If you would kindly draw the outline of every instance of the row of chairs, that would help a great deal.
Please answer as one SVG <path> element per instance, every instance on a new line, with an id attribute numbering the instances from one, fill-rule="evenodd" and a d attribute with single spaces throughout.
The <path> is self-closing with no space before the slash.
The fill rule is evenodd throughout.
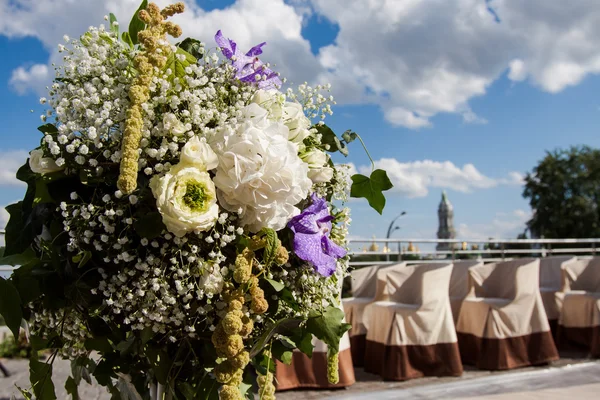
<path id="1" fill-rule="evenodd" d="M 366 371 L 378 374 L 387 380 L 403 380 L 425 376 L 457 376 L 462 374 L 462 364 L 471 364 L 483 369 L 500 370 L 545 363 L 558 359 L 558 354 L 550 325 L 558 325 L 557 336 L 559 344 L 577 344 L 586 346 L 593 356 L 600 357 L 600 259 L 579 260 L 569 257 L 553 257 L 540 259 L 522 259 L 490 264 L 474 261 L 445 262 L 408 266 L 402 263 L 387 267 L 374 266 L 357 270 L 352 273 L 353 297 L 343 301 L 347 321 L 352 325 L 350 335 L 352 358 L 355 366 L 364 366 Z"/>
<path id="2" fill-rule="evenodd" d="M 315 347 L 312 359 L 295 350 L 291 364 L 276 363 L 277 390 L 300 388 L 328 388 L 349 386 L 355 382 L 354 366 L 360 366 L 389 380 L 403 380 L 425 376 L 456 376 L 462 374 L 462 364 L 471 364 L 483 369 L 506 369 L 549 362 L 558 358 L 554 337 L 558 347 L 583 346 L 595 357 L 600 357 L 600 258 L 578 260 L 572 257 L 549 257 L 540 259 L 523 259 L 487 265 L 477 261 L 444 262 L 411 266 L 401 263 L 390 266 L 375 266 L 352 271 L 352 297 L 343 300 L 344 315 L 353 328 L 341 340 L 339 361 L 340 381 L 335 386 L 327 382 L 327 346 L 314 338 Z"/>

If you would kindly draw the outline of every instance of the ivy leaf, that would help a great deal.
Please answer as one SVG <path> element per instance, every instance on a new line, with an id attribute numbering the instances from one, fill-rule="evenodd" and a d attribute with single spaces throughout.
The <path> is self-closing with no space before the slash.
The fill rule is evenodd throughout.
<path id="1" fill-rule="evenodd" d="M 158 237 L 165 228 L 164 222 L 163 224 L 162 219 L 162 215 L 158 212 L 150 212 L 137 219 L 134 223 L 133 226 L 136 232 L 142 237 L 148 239 L 152 239 Z"/>
<path id="2" fill-rule="evenodd" d="M 130 42 L 134 45 L 138 44 L 138 32 L 139 32 L 145 29 L 145 24 L 139 17 L 139 13 L 142 9 L 146 9 L 148 5 L 148 0 L 143 0 L 141 4 L 134 14 L 130 22 L 128 30 Z"/>
<path id="3" fill-rule="evenodd" d="M 73 377 L 69 376 L 66 381 L 65 386 L 66 392 L 72 396 L 72 400 L 78 400 L 80 399 L 78 391 L 78 386 Z"/>
<path id="4" fill-rule="evenodd" d="M 351 197 L 358 198 L 365 197 L 368 201 L 370 206 L 381 215 L 386 203 L 385 197 L 382 192 L 391 189 L 393 186 L 385 171 L 380 169 L 376 169 L 371 173 L 370 178 L 360 174 L 356 174 L 352 176 Z"/>
<path id="5" fill-rule="evenodd" d="M 263 350 L 267 344 L 275 334 L 288 330 L 298 329 L 297 328 L 303 320 L 295 318 L 284 318 L 279 320 L 269 327 L 269 329 L 265 330 L 255 343 L 250 352 L 250 357 L 253 358 L 259 354 Z"/>
<path id="6" fill-rule="evenodd" d="M 145 353 L 151 365 L 158 382 L 164 385 L 166 385 L 168 381 L 168 376 L 172 363 L 166 351 L 156 347 L 148 346 L 145 351 Z"/>
<path id="7" fill-rule="evenodd" d="M 201 43 L 199 40 L 191 38 L 187 38 L 177 45 L 180 48 L 184 50 L 193 56 L 197 59 L 201 59 L 203 56 Z"/>
<path id="8" fill-rule="evenodd" d="M 30 380 L 36 399 L 41 400 L 56 400 L 55 389 L 52 380 L 52 365 L 37 360 L 36 354 L 38 353 L 34 352 L 29 364 Z"/>
<path id="9" fill-rule="evenodd" d="M 329 146 L 328 152 L 334 152 L 338 151 L 345 156 L 348 156 L 348 150 L 345 144 L 341 142 L 331 128 L 324 124 L 320 125 L 318 124 L 313 127 L 322 135 L 322 143 Z"/>
<path id="10" fill-rule="evenodd" d="M 342 322 L 345 313 L 337 307 L 329 306 L 322 315 L 310 318 L 307 322 L 307 331 L 311 333 L 326 344 L 332 349 L 339 352 L 339 343 L 341 338 L 346 331 L 350 329 L 351 325 Z"/>
<path id="11" fill-rule="evenodd" d="M 292 349 L 285 345 L 282 341 L 278 340 L 273 343 L 271 349 L 274 358 L 282 362 L 287 365 L 290 365 L 292 361 L 293 353 Z"/>
<path id="12" fill-rule="evenodd" d="M 15 254 L 8 256 L 0 258 L 0 265 L 21 266 L 29 263 L 33 261 L 39 261 L 35 253 L 30 246 L 23 253 L 19 254 Z"/>
<path id="13" fill-rule="evenodd" d="M 309 357 L 312 358 L 314 346 L 312 342 L 313 335 L 306 330 L 304 329 L 295 331 L 293 335 L 289 338 L 293 341 L 296 348 Z"/>
<path id="14" fill-rule="evenodd" d="M 261 231 L 265 238 L 266 244 L 263 255 L 263 261 L 265 266 L 269 266 L 275 259 L 277 254 L 277 250 L 279 246 L 279 240 L 276 233 L 273 229 L 269 228 L 263 228 Z"/>
<path id="15" fill-rule="evenodd" d="M 110 29 L 117 37 L 118 39 L 119 33 L 119 26 L 114 24 L 117 20 L 116 16 L 112 13 L 110 13 L 109 16 Z"/>
<path id="16" fill-rule="evenodd" d="M 6 324 L 14 335 L 16 341 L 18 341 L 22 317 L 21 300 L 18 292 L 14 285 L 11 282 L 0 277 L 0 313 L 4 318 Z"/>
<path id="17" fill-rule="evenodd" d="M 55 125 L 50 123 L 46 123 L 46 124 L 39 126 L 37 129 L 41 132 L 45 134 L 51 134 L 58 133 L 58 130 Z"/>
<path id="18" fill-rule="evenodd" d="M 342 139 L 347 143 L 350 143 L 355 140 L 358 136 L 356 133 L 350 130 L 346 130 L 342 135 Z"/>

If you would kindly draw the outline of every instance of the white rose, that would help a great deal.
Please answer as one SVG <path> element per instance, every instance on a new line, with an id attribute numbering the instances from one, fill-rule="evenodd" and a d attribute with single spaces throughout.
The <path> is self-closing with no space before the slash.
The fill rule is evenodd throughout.
<path id="1" fill-rule="evenodd" d="M 182 135 L 186 133 L 185 125 L 179 120 L 175 114 L 171 113 L 166 113 L 163 117 L 163 128 L 165 133 L 170 133 L 176 136 Z"/>
<path id="2" fill-rule="evenodd" d="M 267 90 L 261 89 L 256 91 L 251 101 L 259 105 L 268 112 L 270 118 L 276 121 L 282 120 L 283 112 L 283 105 L 285 102 L 285 95 L 277 90 L 275 89 Z"/>
<path id="3" fill-rule="evenodd" d="M 157 207 L 162 216 L 163 222 L 169 231 L 178 237 L 182 237 L 187 233 L 194 230 L 205 231 L 211 228 L 217 219 L 219 210 L 216 200 L 216 194 L 215 187 L 208 173 L 195 166 L 180 163 L 174 166 L 165 175 L 153 177 L 150 182 L 150 187 L 156 200 Z"/>
<path id="4" fill-rule="evenodd" d="M 30 152 L 29 165 L 31 169 L 34 173 L 41 174 L 45 174 L 59 171 L 64 169 L 65 166 L 59 167 L 53 159 L 48 157 L 44 157 L 43 149 L 35 149 Z"/>
<path id="5" fill-rule="evenodd" d="M 301 155 L 301 159 L 308 164 L 309 169 L 308 176 L 314 183 L 323 182 L 329 182 L 333 177 L 334 172 L 332 168 L 327 165 L 329 159 L 326 153 L 322 151 L 317 149 L 313 149 Z"/>
<path id="6" fill-rule="evenodd" d="M 296 143 L 302 143 L 303 140 L 310 135 L 310 130 L 311 123 L 304 113 L 302 105 L 296 102 L 286 102 L 283 108 L 283 121 L 290 131 L 289 136 L 289 140 Z"/>
<path id="7" fill-rule="evenodd" d="M 194 136 L 185 144 L 181 151 L 180 162 L 189 165 L 194 165 L 204 171 L 211 170 L 217 167 L 218 163 L 218 158 L 216 154 L 208 144 L 204 138 L 200 139 L 196 136 Z"/>
<path id="8" fill-rule="evenodd" d="M 219 157 L 219 163 L 214 181 L 218 191 L 219 200 L 222 207 L 233 212 L 241 210 L 240 222 L 254 233 L 265 226 L 276 230 L 282 229 L 292 217 L 300 212 L 294 205 L 306 198 L 313 182 L 308 178 L 308 165 L 299 158 L 297 145 L 288 140 L 289 130 L 282 122 L 268 121 L 264 126 L 262 121 L 257 125 L 254 118 L 248 118 L 237 127 L 229 127 L 221 130 L 216 138 Z M 251 104 L 252 108 L 258 107 L 258 104 Z"/>

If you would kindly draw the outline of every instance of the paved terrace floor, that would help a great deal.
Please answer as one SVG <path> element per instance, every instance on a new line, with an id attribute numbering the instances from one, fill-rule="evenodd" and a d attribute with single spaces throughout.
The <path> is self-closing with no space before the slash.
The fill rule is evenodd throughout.
<path id="1" fill-rule="evenodd" d="M 302 390 L 277 393 L 278 400 L 309 400 L 318 399 L 345 400 L 407 400 L 436 399 L 501 400 L 546 400 L 571 399 L 575 400 L 600 399 L 600 361 L 586 359 L 582 354 L 564 353 L 560 361 L 544 367 L 531 367 L 505 372 L 495 372 L 481 371 L 467 367 L 464 375 L 459 378 L 430 378 L 416 379 L 404 382 L 385 382 L 375 375 L 366 373 L 361 369 L 356 369 L 357 383 L 349 388 L 329 391 Z M 0 400 L 9 400 L 13 394 L 18 399 L 22 399 L 14 385 L 29 387 L 28 364 L 27 360 L 3 360 L 3 363 L 12 375 L 7 378 L 0 376 Z M 54 380 L 58 400 L 65 400 L 69 399 L 64 389 L 64 383 L 70 372 L 69 362 L 57 360 L 54 366 Z M 80 398 L 84 400 L 108 400 L 110 397 L 103 388 L 96 385 L 89 385 L 84 382 L 79 388 Z"/>

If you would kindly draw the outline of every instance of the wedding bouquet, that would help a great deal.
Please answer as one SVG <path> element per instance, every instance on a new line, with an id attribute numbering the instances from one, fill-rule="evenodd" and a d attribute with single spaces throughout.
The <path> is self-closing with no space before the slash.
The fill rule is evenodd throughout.
<path id="1" fill-rule="evenodd" d="M 64 388 L 77 400 L 80 380 L 91 381 L 91 375 L 118 399 L 244 399 L 257 392 L 261 399 L 274 398 L 274 360 L 289 362 L 294 348 L 311 355 L 313 335 L 328 344 L 329 379 L 336 382 L 338 341 L 348 328 L 339 307 L 341 281 L 349 269 L 346 242 L 349 210 L 343 206 L 350 188 L 352 197 L 365 197 L 380 214 L 385 202 L 382 192 L 392 187 L 384 171 L 375 169 L 370 176 L 350 175 L 348 166 L 334 165 L 329 153 L 338 151 L 347 156 L 347 144 L 360 136 L 348 130 L 339 138 L 322 121 L 331 111 L 332 97 L 326 95 L 329 85 L 282 90 L 283 80 L 261 58 L 264 42 L 245 52 L 218 31 L 213 49 L 191 37 L 174 44 L 166 36 L 179 37 L 182 29 L 167 18 L 184 11 L 182 2 L 161 9 L 144 1 L 123 34 L 113 14 L 108 17 L 109 27 L 91 28 L 77 40 L 66 39 L 58 50 L 64 55 L 46 100 L 41 142 L 16 175 L 28 188 L 23 200 L 7 207 L 6 248 L 0 263 L 19 266 L 8 280 L 0 279 L 0 311 L 15 336 L 24 328 L 34 349 L 30 362 L 31 389 L 19 388 L 26 398 L 56 399 L 51 366 L 57 356 L 72 360 L 72 373 Z M 50 349 L 51 357 L 41 362 L 37 352 Z"/>

